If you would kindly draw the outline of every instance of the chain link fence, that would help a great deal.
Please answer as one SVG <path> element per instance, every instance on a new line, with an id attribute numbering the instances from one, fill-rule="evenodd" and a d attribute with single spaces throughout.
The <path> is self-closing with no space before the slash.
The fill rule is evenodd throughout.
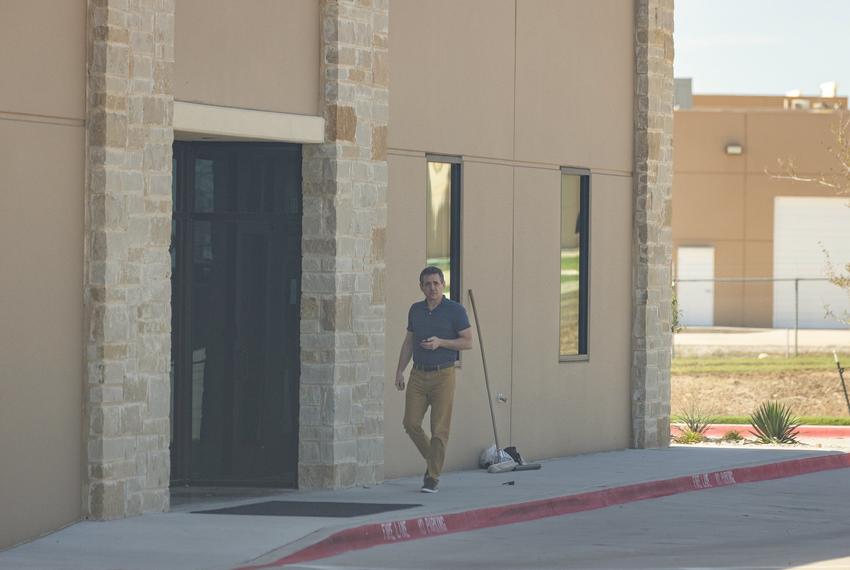
<path id="1" fill-rule="evenodd" d="M 788 355 L 836 350 L 850 351 L 850 293 L 823 277 L 797 277 L 775 278 L 744 277 L 678 279 L 673 282 L 681 330 L 675 335 L 674 346 L 677 355 L 748 353 L 784 353 Z"/>

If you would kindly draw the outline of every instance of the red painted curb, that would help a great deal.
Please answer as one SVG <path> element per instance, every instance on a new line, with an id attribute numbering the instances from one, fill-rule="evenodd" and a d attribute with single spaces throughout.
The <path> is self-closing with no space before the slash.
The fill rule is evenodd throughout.
<path id="1" fill-rule="evenodd" d="M 242 566 L 235 570 L 259 570 L 319 559 L 375 546 L 485 528 L 598 509 L 610 506 L 705 489 L 788 477 L 828 470 L 850 467 L 850 454 L 842 453 L 691 475 L 664 480 L 652 481 L 572 495 L 441 515 L 434 515 L 382 523 L 373 523 L 343 530 L 301 550 L 266 564 Z"/>
<path id="2" fill-rule="evenodd" d="M 820 425 L 804 425 L 797 428 L 799 437 L 824 438 L 850 438 L 850 426 Z M 747 424 L 711 424 L 704 434 L 710 437 L 721 437 L 728 432 L 734 430 L 739 432 L 742 436 L 747 437 L 751 436 L 751 432 L 754 431 L 751 425 Z M 681 424 L 671 424 L 671 430 L 677 430 L 681 432 Z"/>

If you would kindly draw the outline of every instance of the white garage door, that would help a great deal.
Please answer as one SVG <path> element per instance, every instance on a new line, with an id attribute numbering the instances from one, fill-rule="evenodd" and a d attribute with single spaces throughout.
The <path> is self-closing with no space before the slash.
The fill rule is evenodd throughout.
<path id="1" fill-rule="evenodd" d="M 833 265 L 840 270 L 850 261 L 850 210 L 847 199 L 819 197 L 776 197 L 775 202 L 774 225 L 774 278 L 825 278 L 827 274 L 827 251 Z M 799 322 L 801 328 L 842 328 L 847 326 L 826 316 L 826 306 L 837 314 L 842 314 L 849 310 L 848 293 L 825 281 L 799 281 Z M 795 326 L 795 287 L 793 282 L 776 282 L 774 286 L 774 326 L 783 328 Z"/>
<path id="2" fill-rule="evenodd" d="M 714 247 L 679 247 L 677 253 L 677 284 L 676 288 L 678 308 L 681 312 L 680 323 L 686 326 L 712 326 L 714 315 Z"/>

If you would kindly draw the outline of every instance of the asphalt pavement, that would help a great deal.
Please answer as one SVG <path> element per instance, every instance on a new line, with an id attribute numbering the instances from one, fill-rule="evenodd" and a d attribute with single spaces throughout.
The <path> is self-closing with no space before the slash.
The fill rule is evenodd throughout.
<path id="1" fill-rule="evenodd" d="M 845 470 L 832 470 L 793 477 L 711 489 L 696 493 L 683 493 L 648 501 L 635 502 L 558 517 L 549 517 L 517 525 L 507 525 L 356 551 L 292 566 L 292 570 L 428 570 L 436 568 L 447 570 L 562 570 L 566 569 L 643 570 L 729 570 L 808 569 L 834 570 L 850 568 L 850 493 L 850 481 Z"/>

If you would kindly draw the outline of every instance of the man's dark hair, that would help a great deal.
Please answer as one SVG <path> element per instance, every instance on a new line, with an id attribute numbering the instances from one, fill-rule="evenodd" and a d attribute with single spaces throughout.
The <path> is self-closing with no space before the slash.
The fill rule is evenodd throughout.
<path id="1" fill-rule="evenodd" d="M 419 279 L 421 286 L 424 282 L 424 280 L 427 275 L 435 274 L 439 275 L 441 283 L 445 285 L 445 280 L 444 275 L 441 269 L 435 266 L 429 266 L 421 271 Z"/>

